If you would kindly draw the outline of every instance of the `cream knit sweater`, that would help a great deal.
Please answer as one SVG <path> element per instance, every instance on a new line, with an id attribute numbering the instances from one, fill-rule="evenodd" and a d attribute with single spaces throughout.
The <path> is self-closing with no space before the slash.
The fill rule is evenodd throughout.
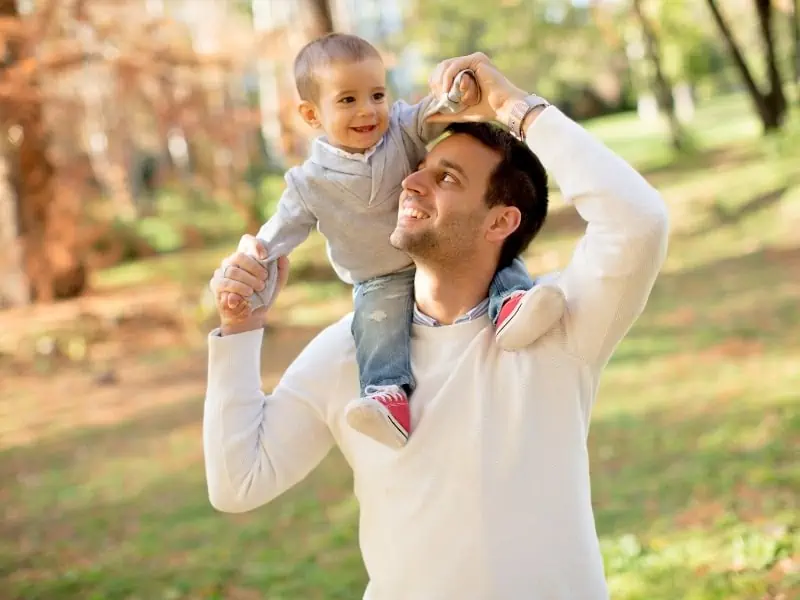
<path id="1" fill-rule="evenodd" d="M 412 365 L 419 385 L 412 399 L 413 432 L 407 446 L 399 451 L 387 449 L 347 427 L 342 410 L 359 392 L 349 315 L 320 333 L 292 364 L 271 395 L 261 393 L 260 363 L 261 330 L 221 338 L 216 331 L 209 336 L 208 391 L 205 406 L 204 439 L 209 497 L 214 507 L 225 512 L 249 511 L 270 501 L 306 476 L 337 443 L 353 470 L 360 511 L 360 546 L 369 578 L 365 600 L 603 600 L 608 597 L 591 504 L 587 438 L 600 375 L 613 351 L 643 309 L 667 250 L 668 217 L 660 195 L 633 169 L 555 107 L 546 108 L 527 131 L 529 144 L 588 225 L 567 268 L 557 278 L 568 299 L 568 310 L 557 327 L 524 351 L 509 353 L 497 349 L 488 317 L 446 327 L 413 326 Z"/>

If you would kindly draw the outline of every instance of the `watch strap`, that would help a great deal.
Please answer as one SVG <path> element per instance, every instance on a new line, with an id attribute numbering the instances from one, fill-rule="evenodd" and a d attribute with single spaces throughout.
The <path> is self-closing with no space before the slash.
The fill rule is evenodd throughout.
<path id="1" fill-rule="evenodd" d="M 507 126 L 512 134 L 520 140 L 524 140 L 525 133 L 522 129 L 522 125 L 526 116 L 533 110 L 540 107 L 545 107 L 551 105 L 548 101 L 534 93 L 518 101 L 513 105 L 509 115 Z"/>

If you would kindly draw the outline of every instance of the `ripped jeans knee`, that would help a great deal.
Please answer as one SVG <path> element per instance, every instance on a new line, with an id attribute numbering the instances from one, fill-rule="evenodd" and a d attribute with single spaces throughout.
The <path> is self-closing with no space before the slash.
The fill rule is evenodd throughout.
<path id="1" fill-rule="evenodd" d="M 354 315 L 352 325 L 352 332 L 355 340 L 361 392 L 369 386 L 400 385 L 410 393 L 415 385 L 411 372 L 410 357 L 410 337 L 414 303 L 413 288 L 414 270 L 411 269 L 379 277 L 357 284 L 354 289 Z"/>

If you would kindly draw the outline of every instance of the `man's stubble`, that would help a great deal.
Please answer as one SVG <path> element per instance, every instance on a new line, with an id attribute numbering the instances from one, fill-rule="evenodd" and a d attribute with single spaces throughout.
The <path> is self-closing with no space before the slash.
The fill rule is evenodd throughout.
<path id="1" fill-rule="evenodd" d="M 390 236 L 390 242 L 392 246 L 407 253 L 415 263 L 433 264 L 440 265 L 444 267 L 457 265 L 470 259 L 477 252 L 477 241 L 480 234 L 483 217 L 478 215 L 462 215 L 458 219 L 439 225 L 435 228 L 427 228 L 421 231 L 410 231 L 398 225 Z"/>

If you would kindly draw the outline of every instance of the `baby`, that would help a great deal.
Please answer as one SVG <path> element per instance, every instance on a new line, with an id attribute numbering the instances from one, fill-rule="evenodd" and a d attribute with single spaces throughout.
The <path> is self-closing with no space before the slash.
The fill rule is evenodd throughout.
<path id="1" fill-rule="evenodd" d="M 354 314 L 352 325 L 362 395 L 346 407 L 346 421 L 351 427 L 385 445 L 398 449 L 406 443 L 412 428 L 408 399 L 415 387 L 410 361 L 410 342 L 414 303 L 414 266 L 408 255 L 392 246 L 388 240 L 397 223 L 401 183 L 424 157 L 427 143 L 443 133 L 443 125 L 426 124 L 424 116 L 434 99 L 429 96 L 413 106 L 401 101 L 390 104 L 387 96 L 385 67 L 377 50 L 368 42 L 354 35 L 330 34 L 306 44 L 294 61 L 294 75 L 300 98 L 299 113 L 308 125 L 324 134 L 314 140 L 308 160 L 285 173 L 286 187 L 275 213 L 256 235 L 266 246 L 269 262 L 289 253 L 307 238 L 316 226 L 326 239 L 328 257 L 338 277 L 354 286 Z M 528 346 L 560 317 L 564 309 L 563 294 L 554 286 L 534 284 L 520 258 L 498 272 L 490 288 L 488 312 L 496 328 L 496 343 L 507 351 Z M 479 91 L 472 77 L 464 77 L 464 103 L 470 105 L 479 101 Z M 271 301 L 262 292 L 248 300 L 254 309 Z M 524 328 L 516 317 L 524 303 L 526 317 Z"/>

